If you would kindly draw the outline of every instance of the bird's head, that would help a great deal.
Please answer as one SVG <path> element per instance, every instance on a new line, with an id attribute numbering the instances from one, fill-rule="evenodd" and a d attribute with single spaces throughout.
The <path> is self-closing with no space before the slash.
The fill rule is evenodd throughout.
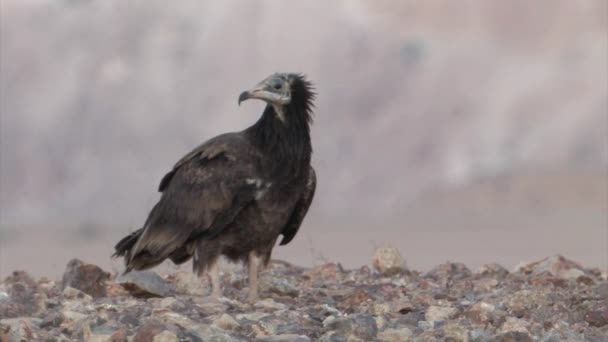
<path id="1" fill-rule="evenodd" d="M 258 99 L 264 101 L 273 107 L 279 119 L 284 123 L 288 122 L 287 114 L 290 108 L 299 111 L 303 110 L 306 114 L 310 113 L 315 94 L 311 82 L 307 81 L 305 76 L 301 74 L 289 73 L 275 73 L 266 78 L 251 89 L 241 93 L 238 99 L 239 106 L 242 101 L 250 99 Z"/>

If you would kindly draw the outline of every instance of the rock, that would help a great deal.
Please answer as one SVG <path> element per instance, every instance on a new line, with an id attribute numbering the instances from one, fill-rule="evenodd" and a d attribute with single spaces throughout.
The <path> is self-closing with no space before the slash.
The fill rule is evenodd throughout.
<path id="1" fill-rule="evenodd" d="M 426 276 L 437 281 L 442 280 L 460 280 L 468 278 L 472 275 L 471 271 L 462 263 L 457 263 L 447 262 L 434 268 L 426 274 Z"/>
<path id="2" fill-rule="evenodd" d="M 280 303 L 277 302 L 270 298 L 266 298 L 255 303 L 254 306 L 256 308 L 268 311 L 281 310 L 286 308 L 284 304 Z"/>
<path id="3" fill-rule="evenodd" d="M 423 330 L 428 330 L 433 329 L 434 325 L 434 321 L 428 321 L 422 320 L 417 322 L 417 327 Z"/>
<path id="4" fill-rule="evenodd" d="M 465 316 L 475 323 L 484 325 L 488 323 L 493 320 L 493 313 L 495 310 L 495 306 L 491 304 L 484 302 L 477 302 L 465 312 Z"/>
<path id="5" fill-rule="evenodd" d="M 503 332 L 518 332 L 529 333 L 528 329 L 529 323 L 524 320 L 513 317 L 507 317 L 501 328 L 502 333 Z"/>
<path id="6" fill-rule="evenodd" d="M 385 342 L 406 342 L 413 341 L 413 334 L 411 330 L 407 328 L 401 328 L 399 329 L 387 329 L 382 332 L 378 333 L 378 339 Z"/>
<path id="7" fill-rule="evenodd" d="M 63 291 L 62 293 L 64 298 L 67 299 L 73 300 L 74 299 L 78 299 L 87 302 L 91 302 L 93 298 L 89 295 L 81 291 L 70 286 L 66 286 Z"/>
<path id="8" fill-rule="evenodd" d="M 337 317 L 331 316 L 326 319 L 323 323 L 325 330 L 332 330 L 344 336 L 349 335 L 353 335 L 364 340 L 371 340 L 375 338 L 378 331 L 375 319 L 371 316 L 367 315 L 356 314 L 346 317 Z"/>
<path id="9" fill-rule="evenodd" d="M 200 313 L 206 316 L 210 316 L 219 314 L 225 312 L 229 306 L 223 302 L 214 299 L 212 298 L 207 297 L 203 298 L 196 298 L 194 302 L 196 303 L 197 309 Z"/>
<path id="10" fill-rule="evenodd" d="M 167 329 L 167 325 L 161 321 L 156 319 L 152 319 L 147 321 L 142 325 L 138 329 L 136 334 L 134 337 L 133 342 L 145 342 L 154 341 L 155 336 L 161 333 Z"/>
<path id="11" fill-rule="evenodd" d="M 82 291 L 87 294 L 95 298 L 106 296 L 106 289 L 105 284 L 111 275 L 95 265 L 87 264 L 77 259 L 72 259 L 67 265 L 66 270 L 63 275 L 62 281 L 63 289 L 69 286 Z"/>
<path id="12" fill-rule="evenodd" d="M 361 315 L 357 314 L 352 316 L 354 327 L 352 334 L 366 341 L 373 340 L 376 336 L 378 331 L 376 321 L 372 316 L 368 315 Z"/>
<path id="13" fill-rule="evenodd" d="M 176 293 L 194 296 L 205 296 L 209 294 L 211 289 L 208 280 L 204 278 L 200 278 L 191 272 L 187 272 L 179 271 L 172 275 L 169 279 L 173 284 L 175 288 Z"/>
<path id="14" fill-rule="evenodd" d="M 154 272 L 148 271 L 134 271 L 120 276 L 116 279 L 116 283 L 121 284 L 132 296 L 145 298 L 152 297 L 164 297 L 170 295 L 172 291 L 166 281 Z"/>
<path id="15" fill-rule="evenodd" d="M 297 287 L 286 279 L 265 276 L 261 279 L 260 286 L 260 292 L 265 293 L 274 294 L 282 296 L 295 297 L 299 296 L 299 291 Z"/>
<path id="16" fill-rule="evenodd" d="M 308 271 L 304 272 L 304 276 L 310 279 L 308 283 L 334 283 L 342 279 L 345 273 L 344 270 L 340 264 L 333 263 L 329 263 L 323 265 L 314 267 Z"/>
<path id="17" fill-rule="evenodd" d="M 164 330 L 158 334 L 153 337 L 152 342 L 179 342 L 177 335 L 170 331 L 166 330 Z"/>
<path id="18" fill-rule="evenodd" d="M 509 331 L 511 332 L 502 333 L 498 334 L 493 337 L 492 341 L 503 342 L 532 342 L 533 338 L 528 334 L 530 333 L 515 331 Z"/>
<path id="19" fill-rule="evenodd" d="M 501 279 L 505 277 L 510 273 L 507 269 L 500 265 L 495 263 L 489 263 L 491 264 L 487 264 L 483 265 L 478 269 L 477 274 L 484 276 L 492 277 L 496 277 L 500 279 Z"/>
<path id="20" fill-rule="evenodd" d="M 5 326 L 9 328 L 4 331 L 9 341 L 34 341 L 40 338 L 39 334 L 39 330 L 37 327 L 40 322 L 40 319 L 31 318 L 22 318 L 0 319 L 0 327 Z"/>
<path id="21" fill-rule="evenodd" d="M 112 342 L 111 335 L 105 335 L 95 334 L 91 334 L 85 338 L 86 342 Z"/>
<path id="22" fill-rule="evenodd" d="M 231 331 L 236 329 L 240 327 L 240 325 L 233 317 L 229 315 L 224 313 L 219 318 L 214 321 L 214 324 L 220 328 L 227 331 Z"/>
<path id="23" fill-rule="evenodd" d="M 158 307 L 163 308 L 169 308 L 177 304 L 177 299 L 176 299 L 173 297 L 168 297 L 164 298 L 158 302 Z"/>
<path id="24" fill-rule="evenodd" d="M 450 341 L 467 342 L 470 340 L 469 332 L 463 327 L 457 324 L 452 323 L 445 326 L 442 330 L 446 341 Z"/>
<path id="25" fill-rule="evenodd" d="M 5 318 L 12 318 L 30 316 L 44 309 L 44 303 L 42 303 L 38 300 L 40 294 L 37 293 L 35 288 L 28 286 L 27 283 L 21 282 L 14 282 L 9 284 L 6 294 L 0 302 L 0 317 Z"/>
<path id="26" fill-rule="evenodd" d="M 63 318 L 66 320 L 75 321 L 81 321 L 89 317 L 88 316 L 88 315 L 76 311 L 68 310 L 63 310 L 61 313 Z"/>
<path id="27" fill-rule="evenodd" d="M 426 321 L 434 322 L 437 321 L 442 321 L 446 320 L 450 318 L 458 313 L 457 309 L 453 307 L 431 306 L 426 310 L 425 317 Z"/>
<path id="28" fill-rule="evenodd" d="M 257 341 L 266 342 L 308 342 L 312 340 L 309 337 L 301 335 L 291 334 L 282 334 L 278 335 L 270 336 L 266 337 L 262 337 L 255 340 Z"/>
<path id="29" fill-rule="evenodd" d="M 62 313 L 58 312 L 54 311 L 56 312 L 47 312 L 43 318 L 39 326 L 40 328 L 59 327 L 61 323 L 65 320 L 65 318 Z"/>
<path id="30" fill-rule="evenodd" d="M 376 249 L 374 253 L 373 260 L 373 265 L 376 270 L 382 274 L 391 275 L 403 272 L 406 270 L 406 262 L 395 247 L 385 246 Z"/>
<path id="31" fill-rule="evenodd" d="M 608 303 L 604 298 L 604 300 L 597 302 L 592 305 L 588 311 L 584 316 L 585 321 L 591 325 L 597 327 L 602 327 L 608 324 Z"/>
<path id="32" fill-rule="evenodd" d="M 554 255 L 556 256 L 549 257 L 536 262 L 518 266 L 515 271 L 521 273 L 532 276 L 549 275 L 562 279 L 575 279 L 586 274 L 581 265 L 560 255 Z"/>
<path id="33" fill-rule="evenodd" d="M 30 288 L 36 288 L 37 284 L 35 280 L 26 272 L 25 271 L 17 270 L 18 271 L 13 271 L 11 275 L 7 277 L 4 281 L 4 283 L 9 285 L 18 283 L 22 283 L 26 286 Z"/>
<path id="34" fill-rule="evenodd" d="M 110 341 L 115 342 L 127 342 L 128 340 L 128 332 L 124 327 L 113 332 L 110 337 Z"/>

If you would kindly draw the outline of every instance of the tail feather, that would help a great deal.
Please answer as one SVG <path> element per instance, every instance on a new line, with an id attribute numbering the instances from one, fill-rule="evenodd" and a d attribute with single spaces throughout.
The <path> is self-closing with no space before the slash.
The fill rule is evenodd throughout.
<path id="1" fill-rule="evenodd" d="M 146 251 L 142 251 L 134 255 L 132 255 L 134 248 L 144 232 L 144 228 L 141 228 L 121 239 L 115 246 L 115 251 L 112 257 L 124 257 L 124 260 L 126 268 L 124 272 L 125 274 L 133 270 L 144 270 L 155 266 L 161 263 L 166 258 L 159 258 L 151 254 Z"/>
<path id="2" fill-rule="evenodd" d="M 140 228 L 122 239 L 115 245 L 115 252 L 111 257 L 125 257 L 125 261 L 130 259 L 131 248 L 132 249 L 144 230 L 144 228 Z"/>
<path id="3" fill-rule="evenodd" d="M 144 244 L 149 242 L 147 237 L 143 236 L 145 227 L 137 230 L 123 238 L 115 245 L 115 251 L 112 257 L 123 257 L 126 268 L 125 273 L 135 270 L 144 270 L 156 266 L 161 263 L 168 257 L 176 264 L 180 264 L 189 260 L 192 256 L 192 249 L 185 246 L 176 249 L 169 253 L 163 250 L 152 253 L 146 248 L 136 251 L 136 247 L 140 241 L 138 240 L 145 239 Z M 154 237 L 166 241 L 162 236 Z M 171 247 L 169 244 L 167 247 Z"/>

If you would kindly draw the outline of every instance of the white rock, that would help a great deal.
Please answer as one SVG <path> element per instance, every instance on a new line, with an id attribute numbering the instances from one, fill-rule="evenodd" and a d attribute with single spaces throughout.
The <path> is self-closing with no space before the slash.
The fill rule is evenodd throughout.
<path id="1" fill-rule="evenodd" d="M 262 309 L 271 310 L 281 310 L 286 308 L 287 307 L 283 304 L 277 302 L 272 299 L 268 298 L 262 300 L 255 303 L 254 307 Z"/>
<path id="2" fill-rule="evenodd" d="M 407 328 L 401 328 L 399 329 L 387 329 L 379 333 L 378 332 L 378 336 L 379 340 L 386 342 L 406 342 L 413 341 L 413 334 L 411 330 Z"/>
<path id="3" fill-rule="evenodd" d="M 380 273 L 387 274 L 392 274 L 401 272 L 406 270 L 406 263 L 405 261 L 396 248 L 389 246 L 384 246 L 377 249 L 374 254 L 373 261 L 373 265 Z"/>
<path id="4" fill-rule="evenodd" d="M 237 329 L 240 325 L 233 317 L 229 315 L 224 313 L 219 318 L 214 321 L 214 324 L 220 328 L 227 331 L 231 331 Z"/>
<path id="5" fill-rule="evenodd" d="M 457 309 L 452 307 L 430 306 L 427 310 L 425 314 L 425 319 L 432 322 L 437 321 L 443 321 L 448 319 L 457 313 L 458 311 Z"/>
<path id="6" fill-rule="evenodd" d="M 507 317 L 501 328 L 502 333 L 511 332 L 518 332 L 529 333 L 528 328 L 526 328 L 530 325 L 524 320 L 519 319 L 514 317 Z"/>
<path id="7" fill-rule="evenodd" d="M 154 336 L 152 342 L 179 342 L 178 338 L 173 332 L 166 330 L 165 330 L 160 333 Z"/>
<path id="8" fill-rule="evenodd" d="M 210 293 L 210 285 L 208 281 L 205 277 L 200 278 L 191 272 L 178 272 L 173 276 L 175 277 L 174 282 L 175 289 L 177 293 L 195 296 L 204 296 Z"/>

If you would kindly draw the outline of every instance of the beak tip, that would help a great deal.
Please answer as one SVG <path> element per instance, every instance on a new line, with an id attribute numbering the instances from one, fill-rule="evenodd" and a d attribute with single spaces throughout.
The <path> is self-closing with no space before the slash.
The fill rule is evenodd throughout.
<path id="1" fill-rule="evenodd" d="M 238 103 L 239 107 L 241 103 L 242 102 L 246 100 L 249 99 L 250 95 L 251 94 L 247 91 L 245 91 L 241 93 L 238 98 Z"/>

